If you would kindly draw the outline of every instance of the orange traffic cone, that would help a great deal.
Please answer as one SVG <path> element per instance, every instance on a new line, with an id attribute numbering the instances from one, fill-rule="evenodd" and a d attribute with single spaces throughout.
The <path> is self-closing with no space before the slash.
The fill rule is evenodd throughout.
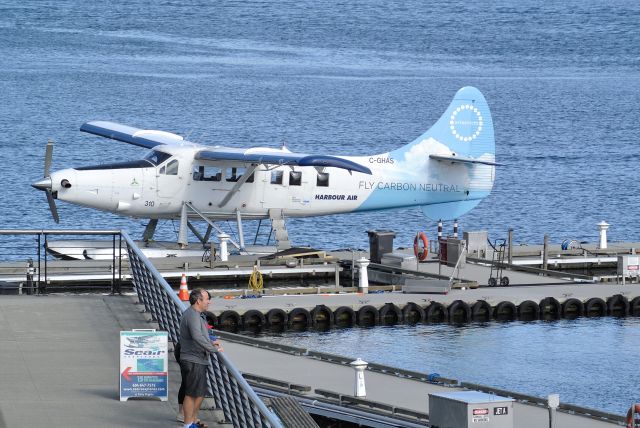
<path id="1" fill-rule="evenodd" d="M 178 295 L 179 299 L 183 301 L 189 301 L 189 292 L 187 284 L 186 275 L 183 273 L 181 278 L 180 287 Z"/>

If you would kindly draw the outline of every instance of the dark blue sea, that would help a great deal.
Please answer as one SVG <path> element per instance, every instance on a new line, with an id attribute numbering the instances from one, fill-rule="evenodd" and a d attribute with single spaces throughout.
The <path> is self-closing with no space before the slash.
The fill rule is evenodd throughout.
<path id="1" fill-rule="evenodd" d="M 143 1 L 87 3 L 76 0 L 0 1 L 0 141 L 2 197 L 0 228 L 54 228 L 44 195 L 29 184 L 42 176 L 45 141 L 56 140 L 52 169 L 142 158 L 143 149 L 79 133 L 80 124 L 90 120 L 107 120 L 179 133 L 198 143 L 238 147 L 287 145 L 292 151 L 360 155 L 387 152 L 417 137 L 440 117 L 458 88 L 472 84 L 483 92 L 492 110 L 499 163 L 493 194 L 460 220 L 462 230 L 488 230 L 492 239 L 506 237 L 507 229 L 513 228 L 516 243 L 541 243 L 545 233 L 557 244 L 565 239 L 596 241 L 598 221 L 607 220 L 610 240 L 640 241 L 638 166 L 640 131 L 640 5 L 636 0 L 546 2 L 525 0 L 421 2 L 345 1 Z M 605 349 L 598 360 L 584 360 L 576 354 L 577 366 L 591 362 L 587 373 L 567 375 L 552 364 L 508 366 L 507 371 L 472 373 L 479 361 L 493 362 L 495 355 L 465 344 L 460 353 L 451 356 L 460 365 L 436 367 L 440 374 L 465 380 L 486 375 L 489 384 L 499 377 L 514 389 L 543 393 L 526 380 L 548 375 L 558 382 L 547 389 L 557 393 L 561 384 L 580 391 L 575 403 L 621 412 L 640 395 L 636 382 L 620 388 L 609 368 L 619 364 L 618 379 L 634 375 L 634 358 L 622 359 L 621 354 L 639 355 L 638 324 L 631 320 L 609 326 L 609 321 L 589 321 L 583 329 L 570 322 L 490 326 L 486 328 L 442 329 L 440 334 L 482 339 L 485 332 L 494 332 L 500 340 L 524 346 L 529 335 L 581 335 L 586 350 Z M 329 248 L 366 248 L 369 229 L 394 229 L 397 233 L 396 246 L 407 246 L 419 229 L 434 237 L 436 226 L 416 209 L 293 220 L 287 225 L 294 244 Z M 123 228 L 139 238 L 145 223 L 60 203 L 61 228 Z M 420 329 L 356 330 L 358 335 L 382 335 L 391 348 L 405 349 Z M 362 357 L 416 369 L 423 357 L 381 353 L 373 346 Z M 605 329 L 602 336 L 635 337 L 599 347 L 596 330 Z M 177 226 L 166 221 L 157 237 L 175 240 Z M 597 382 L 591 372 L 611 375 L 611 382 Z"/>

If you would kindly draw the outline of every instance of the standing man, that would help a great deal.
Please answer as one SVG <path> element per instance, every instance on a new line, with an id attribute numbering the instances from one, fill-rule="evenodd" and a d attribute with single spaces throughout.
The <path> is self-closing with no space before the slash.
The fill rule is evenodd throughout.
<path id="1" fill-rule="evenodd" d="M 191 291 L 189 301 L 191 305 L 183 314 L 180 325 L 180 344 L 181 348 L 180 359 L 181 371 L 185 388 L 185 395 L 183 404 L 184 420 L 184 428 L 198 428 L 197 415 L 207 389 L 207 367 L 210 362 L 210 353 L 222 351 L 219 341 L 212 342 L 209 337 L 206 320 L 204 312 L 208 309 L 210 301 L 209 293 L 200 287 Z"/>

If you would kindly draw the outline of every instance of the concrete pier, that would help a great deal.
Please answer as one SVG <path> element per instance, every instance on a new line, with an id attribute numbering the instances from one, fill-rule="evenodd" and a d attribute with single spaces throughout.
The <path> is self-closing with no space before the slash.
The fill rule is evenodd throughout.
<path id="1" fill-rule="evenodd" d="M 0 401 L 0 427 L 29 427 L 56 428 L 91 427 L 100 428 L 123 427 L 177 427 L 177 392 L 180 382 L 179 368 L 171 354 L 169 358 L 169 401 L 141 400 L 119 401 L 119 332 L 136 328 L 156 328 L 147 318 L 133 296 L 114 296 L 88 295 L 76 296 L 50 295 L 45 297 L 25 296 L 0 296 Z M 216 426 L 217 414 L 205 410 L 200 416 L 211 427 Z"/>

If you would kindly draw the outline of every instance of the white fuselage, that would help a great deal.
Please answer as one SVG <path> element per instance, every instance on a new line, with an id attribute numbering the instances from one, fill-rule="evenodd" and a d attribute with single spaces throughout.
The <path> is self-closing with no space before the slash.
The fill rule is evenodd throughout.
<path id="1" fill-rule="evenodd" d="M 183 202 L 188 202 L 210 219 L 233 219 L 239 209 L 244 218 L 267 218 L 269 209 L 281 209 L 284 215 L 291 217 L 313 216 L 367 210 L 423 205 L 436 202 L 449 202 L 465 199 L 469 186 L 464 174 L 446 174 L 447 182 L 428 180 L 429 174 L 404 173 L 395 169 L 398 161 L 387 154 L 365 157 L 353 157 L 347 158 L 370 167 L 373 175 L 333 168 L 320 172 L 313 167 L 288 166 L 270 167 L 260 165 L 254 170 L 252 179 L 238 185 L 241 175 L 252 166 L 228 161 L 194 161 L 195 148 L 177 147 L 162 147 L 166 158 L 156 165 L 149 163 L 132 167 L 117 165 L 60 170 L 52 174 L 52 189 L 60 200 L 132 217 L 151 218 L 179 218 Z M 363 204 L 375 191 L 389 194 L 374 204 Z M 66 189 L 62 184 L 65 179 L 68 183 Z M 446 166 L 450 169 L 464 166 Z"/>

